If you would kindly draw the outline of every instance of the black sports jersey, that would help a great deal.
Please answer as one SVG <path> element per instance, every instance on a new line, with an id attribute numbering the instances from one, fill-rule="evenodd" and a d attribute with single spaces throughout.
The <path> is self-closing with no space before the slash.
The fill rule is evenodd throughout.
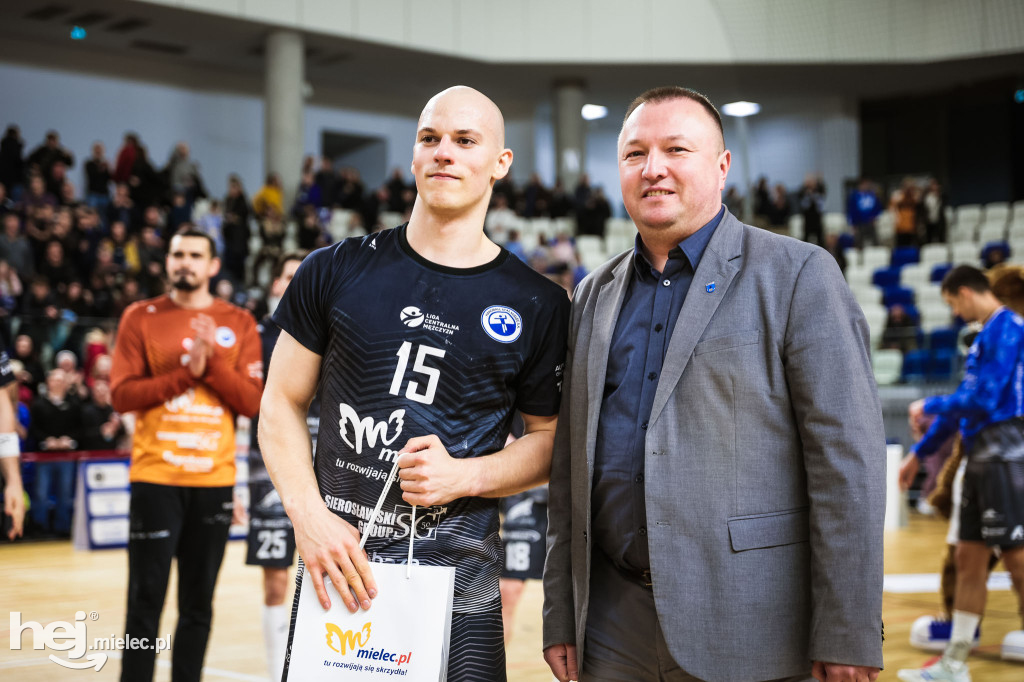
<path id="1" fill-rule="evenodd" d="M 281 498 L 274 487 L 265 466 L 258 442 L 258 414 L 251 419 L 249 453 L 248 457 L 249 471 L 250 512 L 253 517 L 283 519 L 286 527 L 290 528 Z M 281 330 L 271 317 L 267 315 L 257 326 L 261 338 L 263 367 L 269 369 L 272 354 Z M 309 429 L 314 451 L 316 446 L 319 427 L 319 403 L 314 397 L 307 414 L 307 425 Z"/>
<path id="2" fill-rule="evenodd" d="M 469 269 L 448 268 L 428 262 L 409 248 L 404 226 L 359 238 L 352 238 L 315 252 L 303 261 L 273 318 L 301 344 L 322 357 L 319 391 L 322 425 L 314 464 L 321 495 L 328 507 L 363 532 L 398 453 L 411 437 L 436 434 L 453 458 L 479 457 L 503 449 L 515 410 L 544 417 L 557 413 L 570 303 L 563 289 L 532 270 L 504 249 L 489 264 Z M 501 555 L 496 499 L 462 498 L 445 505 L 417 509 L 414 558 L 419 564 L 456 566 L 455 612 L 487 612 L 500 604 L 498 582 Z M 398 485 L 392 485 L 366 549 L 372 561 L 403 563 L 408 552 L 411 512 Z"/>
<path id="3" fill-rule="evenodd" d="M 8 385 L 15 381 L 15 375 L 9 354 L 6 349 L 0 344 L 0 388 Z"/>

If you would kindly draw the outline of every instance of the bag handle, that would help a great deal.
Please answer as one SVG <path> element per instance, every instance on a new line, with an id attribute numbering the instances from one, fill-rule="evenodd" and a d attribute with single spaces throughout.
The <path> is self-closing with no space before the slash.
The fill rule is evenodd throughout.
<path id="1" fill-rule="evenodd" d="M 394 480 L 398 479 L 398 462 L 396 457 L 392 469 L 387 478 L 382 492 L 379 497 L 370 519 L 366 526 L 359 544 L 359 549 L 363 550 L 367 540 L 371 535 L 382 506 L 387 495 Z M 410 526 L 410 539 L 408 552 L 406 578 L 411 578 L 411 572 L 416 524 L 416 505 L 412 505 L 412 510 Z"/>

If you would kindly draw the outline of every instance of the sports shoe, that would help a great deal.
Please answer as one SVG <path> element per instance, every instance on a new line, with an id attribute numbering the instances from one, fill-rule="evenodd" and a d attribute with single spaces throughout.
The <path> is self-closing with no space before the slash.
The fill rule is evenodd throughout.
<path id="1" fill-rule="evenodd" d="M 1024 662 L 1024 630 L 1010 631 L 1004 638 L 1001 649 L 1001 656 L 1003 660 Z"/>
<path id="2" fill-rule="evenodd" d="M 912 625 L 910 635 L 910 645 L 916 648 L 928 651 L 943 652 L 948 644 L 951 634 L 952 622 L 942 617 L 928 616 L 920 616 Z M 979 644 L 980 636 L 980 626 L 976 631 L 972 648 Z"/>
<path id="3" fill-rule="evenodd" d="M 922 669 L 905 669 L 898 671 L 897 676 L 902 682 L 972 682 L 966 663 L 943 658 L 935 663 Z"/>

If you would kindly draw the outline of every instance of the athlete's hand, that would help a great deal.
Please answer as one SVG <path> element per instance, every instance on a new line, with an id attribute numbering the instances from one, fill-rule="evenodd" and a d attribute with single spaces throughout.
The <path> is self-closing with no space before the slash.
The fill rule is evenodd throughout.
<path id="1" fill-rule="evenodd" d="M 458 498 L 467 496 L 467 492 L 464 488 L 465 474 L 465 467 L 460 465 L 460 460 L 451 457 L 436 434 L 410 439 L 399 453 L 398 462 L 400 483 L 404 499 L 408 504 L 425 507 L 447 503 Z"/>
<path id="2" fill-rule="evenodd" d="M 189 351 L 190 359 L 188 366 L 190 372 L 193 377 L 198 378 L 202 376 L 206 370 L 207 361 L 214 351 L 215 343 L 216 324 L 212 317 L 206 314 L 201 313 L 191 320 L 191 326 L 195 331 L 192 347 Z"/>
<path id="3" fill-rule="evenodd" d="M 911 424 L 919 423 L 925 416 L 924 409 L 924 399 L 918 399 L 910 404 L 908 408 L 908 417 Z"/>
<path id="4" fill-rule="evenodd" d="M 249 518 L 246 508 L 240 497 L 236 493 L 233 496 L 233 511 L 231 525 L 243 525 L 248 522 Z"/>
<path id="5" fill-rule="evenodd" d="M 23 524 L 25 513 L 25 504 L 23 488 L 20 484 L 9 483 L 4 490 L 4 513 L 12 518 L 11 529 L 8 532 L 8 539 L 11 540 L 21 536 L 23 532 Z"/>
<path id="6" fill-rule="evenodd" d="M 900 465 L 899 474 L 899 484 L 902 491 L 908 490 L 913 483 L 918 473 L 920 465 L 920 461 L 916 455 L 912 452 L 905 456 Z"/>
<path id="7" fill-rule="evenodd" d="M 579 679 L 576 655 L 576 645 L 564 643 L 550 646 L 543 651 L 544 658 L 556 679 L 560 682 L 574 681 Z"/>
<path id="8" fill-rule="evenodd" d="M 319 600 L 325 610 L 330 608 L 331 602 L 325 587 L 323 575 L 327 574 L 350 612 L 355 613 L 361 605 L 364 610 L 370 608 L 372 599 L 377 596 L 377 589 L 367 556 L 359 546 L 360 537 L 357 529 L 333 513 L 317 498 L 310 510 L 292 517 L 296 540 L 296 547 L 309 573 Z"/>
<path id="9" fill-rule="evenodd" d="M 821 682 L 874 682 L 881 672 L 878 668 L 866 666 L 853 666 L 815 661 L 812 668 L 812 676 Z"/>

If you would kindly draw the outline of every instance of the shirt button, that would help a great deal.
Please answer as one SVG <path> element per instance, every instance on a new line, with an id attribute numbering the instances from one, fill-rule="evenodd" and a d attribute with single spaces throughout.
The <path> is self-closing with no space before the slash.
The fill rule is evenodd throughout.
<path id="1" fill-rule="evenodd" d="M 655 325 L 654 329 L 656 332 L 660 332 L 663 328 L 663 324 L 659 323 Z"/>
<path id="2" fill-rule="evenodd" d="M 666 287 L 670 286 L 671 283 L 669 279 L 665 279 L 664 281 L 663 279 L 662 285 Z"/>
<path id="3" fill-rule="evenodd" d="M 648 426 L 648 422 L 643 422 L 640 426 L 641 429 L 643 430 L 647 430 Z"/>
<path id="4" fill-rule="evenodd" d="M 647 377 L 649 380 L 653 380 L 656 378 L 657 374 L 654 372 L 650 372 Z"/>
<path id="5" fill-rule="evenodd" d="M 644 479 L 643 474 L 640 474 L 636 476 L 635 481 L 637 483 L 642 483 Z"/>
<path id="6" fill-rule="evenodd" d="M 647 532 L 645 527 L 640 527 L 638 531 L 638 534 L 645 537 Z"/>

